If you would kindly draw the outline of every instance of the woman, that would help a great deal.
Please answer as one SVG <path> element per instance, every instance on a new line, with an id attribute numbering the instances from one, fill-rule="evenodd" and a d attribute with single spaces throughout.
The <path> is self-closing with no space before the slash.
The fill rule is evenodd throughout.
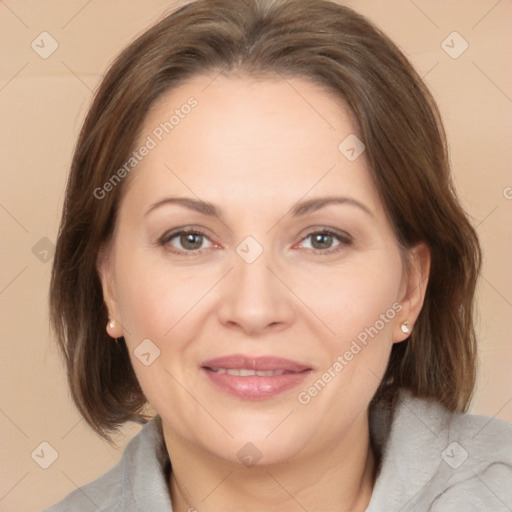
<path id="1" fill-rule="evenodd" d="M 52 278 L 51 301 L 53 324 L 67 364 L 71 393 L 84 419 L 105 438 L 126 421 L 148 422 L 128 446 L 119 465 L 48 510 L 251 511 L 511 510 L 512 430 L 505 422 L 465 414 L 475 382 L 475 339 L 472 310 L 480 259 L 479 240 L 456 199 L 451 180 L 445 138 L 437 107 L 418 75 L 394 44 L 364 18 L 345 7 L 323 0 L 198 0 L 169 15 L 126 49 L 106 74 L 83 127 L 71 169 Z M 149 404 L 157 413 L 152 421 L 144 406 Z"/>

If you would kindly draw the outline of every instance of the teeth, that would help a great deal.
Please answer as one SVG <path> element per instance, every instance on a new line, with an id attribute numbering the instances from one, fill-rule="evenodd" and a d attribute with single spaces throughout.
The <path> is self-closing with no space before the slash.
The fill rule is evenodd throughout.
<path id="1" fill-rule="evenodd" d="M 262 377 L 271 376 L 282 375 L 286 372 L 284 370 L 272 371 L 273 370 L 263 371 L 257 371 L 250 369 L 231 369 L 220 368 L 216 369 L 211 369 L 218 373 L 226 373 L 230 375 L 245 377 L 250 376 L 258 376 Z"/>

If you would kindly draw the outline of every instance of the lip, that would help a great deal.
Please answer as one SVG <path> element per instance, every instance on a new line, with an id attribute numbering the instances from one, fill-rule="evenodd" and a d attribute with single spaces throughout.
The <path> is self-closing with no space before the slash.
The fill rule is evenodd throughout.
<path id="1" fill-rule="evenodd" d="M 201 369 L 212 383 L 219 389 L 235 397 L 246 400 L 264 400 L 275 396 L 297 386 L 305 380 L 310 373 L 312 368 L 292 360 L 271 356 L 262 356 L 254 357 L 242 355 L 232 355 L 204 361 L 201 365 Z M 266 371 L 283 372 L 277 375 L 265 376 L 242 376 L 215 372 L 219 369 L 231 370 L 242 369 L 257 371 Z"/>

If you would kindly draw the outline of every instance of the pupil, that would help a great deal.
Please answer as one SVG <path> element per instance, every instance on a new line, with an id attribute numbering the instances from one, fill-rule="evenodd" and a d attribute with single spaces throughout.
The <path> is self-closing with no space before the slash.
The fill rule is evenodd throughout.
<path id="1" fill-rule="evenodd" d="M 202 244 L 202 235 L 191 233 L 187 234 L 185 234 L 181 235 L 181 240 L 180 240 L 183 247 L 187 249 L 194 250 L 200 248 Z"/>
<path id="2" fill-rule="evenodd" d="M 314 235 L 313 239 L 312 244 L 315 249 L 324 249 L 329 248 L 332 244 L 332 235 L 319 233 L 321 234 Z"/>

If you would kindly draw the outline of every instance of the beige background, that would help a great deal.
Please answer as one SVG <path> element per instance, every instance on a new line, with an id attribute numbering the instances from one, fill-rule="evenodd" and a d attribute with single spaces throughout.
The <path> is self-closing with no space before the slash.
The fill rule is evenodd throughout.
<path id="1" fill-rule="evenodd" d="M 139 429 L 129 425 L 118 439 L 119 449 L 114 449 L 96 436 L 80 418 L 69 397 L 64 371 L 48 331 L 47 295 L 51 264 L 51 242 L 55 242 L 67 171 L 78 130 L 100 77 L 119 50 L 176 4 L 168 1 L 70 0 L 40 1 L 0 0 L 0 28 L 2 64 L 0 75 L 1 157 L 0 219 L 2 242 L 0 273 L 1 340 L 0 377 L 0 511 L 37 511 L 55 502 L 76 488 L 106 471 L 120 458 L 123 446 Z M 371 18 L 398 43 L 428 83 L 439 103 L 447 129 L 456 181 L 462 200 L 480 234 L 486 256 L 479 289 L 479 330 L 481 365 L 478 389 L 472 411 L 512 421 L 512 346 L 509 333 L 512 327 L 512 277 L 510 272 L 512 187 L 512 145 L 511 140 L 512 86 L 510 62 L 512 43 L 512 3 L 507 0 L 386 0 L 365 0 L 346 2 Z M 467 50 L 454 60 L 440 45 L 455 30 L 469 43 Z M 56 51 L 44 60 L 30 45 L 45 30 L 59 43 Z M 59 456 L 47 470 L 36 463 L 42 441 L 50 444 Z M 462 48 L 463 40 L 452 36 L 446 40 L 453 55 Z"/>

